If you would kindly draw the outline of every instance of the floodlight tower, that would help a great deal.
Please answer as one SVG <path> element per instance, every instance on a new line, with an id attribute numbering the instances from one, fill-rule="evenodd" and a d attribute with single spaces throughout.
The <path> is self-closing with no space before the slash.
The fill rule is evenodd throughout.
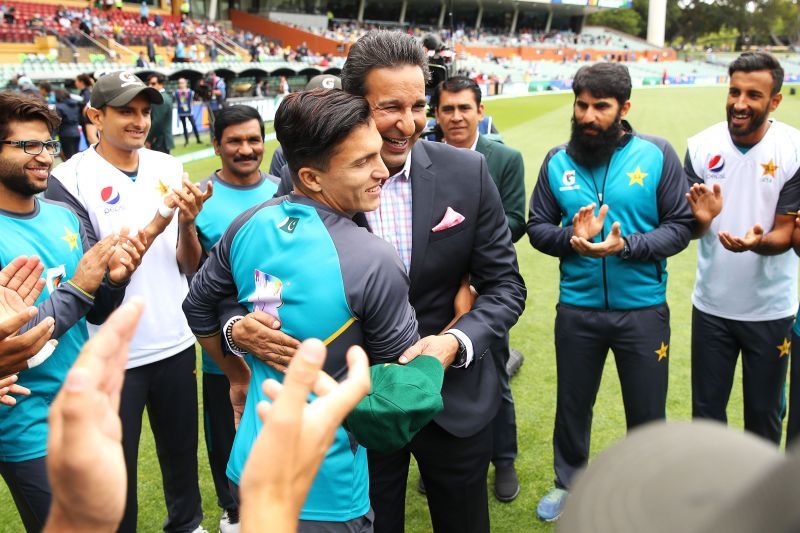
<path id="1" fill-rule="evenodd" d="M 653 45 L 660 47 L 664 47 L 665 34 L 666 16 L 667 0 L 650 0 L 649 2 L 647 32 L 647 42 Z"/>

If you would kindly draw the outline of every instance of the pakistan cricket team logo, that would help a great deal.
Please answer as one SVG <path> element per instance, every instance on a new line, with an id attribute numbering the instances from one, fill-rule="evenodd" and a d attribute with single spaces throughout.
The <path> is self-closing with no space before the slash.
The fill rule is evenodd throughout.
<path id="1" fill-rule="evenodd" d="M 290 234 L 294 232 L 299 222 L 299 218 L 293 217 L 287 217 L 278 224 L 278 228 L 285 232 Z"/>

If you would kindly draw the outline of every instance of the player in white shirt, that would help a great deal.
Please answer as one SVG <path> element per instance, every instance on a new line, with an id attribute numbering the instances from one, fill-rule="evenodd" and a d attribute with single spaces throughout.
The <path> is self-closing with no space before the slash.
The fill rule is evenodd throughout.
<path id="1" fill-rule="evenodd" d="M 783 391 L 789 357 L 792 321 L 798 307 L 797 290 L 798 257 L 790 250 L 796 210 L 800 204 L 800 131 L 768 117 L 781 103 L 782 68 L 775 58 L 764 52 L 746 52 L 729 66 L 730 83 L 726 107 L 728 121 L 716 124 L 689 139 L 685 169 L 693 186 L 687 196 L 696 220 L 694 236 L 700 238 L 695 288 L 693 293 L 692 348 L 692 392 L 693 416 L 726 421 L 726 409 L 738 356 L 742 352 L 745 428 L 778 444 L 781 440 Z"/>
<path id="2" fill-rule="evenodd" d="M 164 531 L 192 531 L 200 527 L 202 513 L 197 462 L 198 418 L 195 341 L 180 306 L 188 291 L 186 275 L 193 274 L 199 265 L 201 248 L 195 227 L 195 219 L 211 189 L 204 194 L 183 177 L 182 165 L 173 157 L 143 148 L 150 125 L 150 106 L 163 101 L 160 93 L 129 72 L 116 72 L 102 76 L 95 85 L 87 115 L 101 133 L 101 141 L 57 167 L 48 185 L 46 196 L 67 203 L 83 222 L 90 240 L 102 238 L 122 227 L 145 228 L 164 205 L 178 206 L 178 216 L 174 217 L 167 208 L 163 222 L 168 226 L 153 242 L 136 275 L 132 277 L 126 292 L 126 300 L 138 295 L 145 300 L 145 309 L 131 345 L 120 405 L 123 434 L 123 445 L 128 475 L 128 494 L 125 514 L 119 531 L 134 532 L 137 528 L 137 463 L 143 411 L 147 409 L 162 473 L 168 517 L 163 526 Z M 152 523 L 147 529 L 160 527 Z"/>

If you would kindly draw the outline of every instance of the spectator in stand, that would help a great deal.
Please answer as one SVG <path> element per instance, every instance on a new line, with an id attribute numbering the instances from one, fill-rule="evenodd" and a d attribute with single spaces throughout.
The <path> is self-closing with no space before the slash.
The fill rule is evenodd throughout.
<path id="1" fill-rule="evenodd" d="M 190 4 L 189 0 L 183 0 L 180 7 L 181 15 L 181 22 L 183 22 L 189 19 L 190 11 Z"/>
<path id="2" fill-rule="evenodd" d="M 140 22 L 143 24 L 147 24 L 149 21 L 149 7 L 146 1 L 142 0 L 140 8 Z"/>
<path id="3" fill-rule="evenodd" d="M 81 103 L 70 96 L 69 92 L 63 89 L 58 89 L 54 92 L 56 100 L 55 109 L 61 120 L 58 130 L 58 135 L 61 146 L 61 158 L 64 162 L 80 150 L 78 150 L 80 135 L 80 118 L 82 114 L 82 108 Z"/>
<path id="4" fill-rule="evenodd" d="M 156 52 L 154 43 L 152 37 L 148 36 L 146 42 L 147 55 L 149 60 L 151 64 L 155 64 L 156 60 Z M 160 15 L 156 15 L 156 19 L 158 19 Z"/>
<path id="5" fill-rule="evenodd" d="M 181 63 L 186 62 L 186 56 L 185 45 L 181 39 L 178 39 L 176 44 L 174 56 L 174 62 Z"/>
<path id="6" fill-rule="evenodd" d="M 216 63 L 219 52 L 217 47 L 214 41 L 212 39 L 206 47 L 210 61 Z"/>
<path id="7" fill-rule="evenodd" d="M 136 62 L 136 67 L 139 68 L 150 68 L 151 66 L 150 62 L 147 59 L 144 51 L 140 51 L 139 56 Z"/>
<path id="8" fill-rule="evenodd" d="M 158 13 L 155 14 L 153 22 L 155 27 L 161 27 L 163 24 L 163 17 Z"/>
<path id="9" fill-rule="evenodd" d="M 14 6 L 10 6 L 5 12 L 3 15 L 4 20 L 8 24 L 13 24 L 15 23 L 15 19 L 16 7 Z"/>

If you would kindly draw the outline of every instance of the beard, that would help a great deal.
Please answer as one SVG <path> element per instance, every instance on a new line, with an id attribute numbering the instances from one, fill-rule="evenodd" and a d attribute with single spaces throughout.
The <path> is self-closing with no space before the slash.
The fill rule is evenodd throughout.
<path id="1" fill-rule="evenodd" d="M 754 111 L 750 111 L 750 121 L 745 127 L 735 127 L 732 123 L 732 117 L 734 113 L 734 109 L 732 105 L 726 108 L 726 117 L 729 131 L 732 137 L 743 137 L 753 133 L 763 126 L 769 115 L 769 112 L 766 108 L 763 113 L 758 114 Z"/>
<path id="2" fill-rule="evenodd" d="M 24 197 L 33 196 L 42 192 L 46 189 L 46 185 L 43 187 L 38 186 L 31 182 L 26 175 L 23 167 L 4 160 L 0 159 L 0 183 L 10 191 Z"/>
<path id="3" fill-rule="evenodd" d="M 621 119 L 619 112 L 613 123 L 608 128 L 603 129 L 593 125 L 582 125 L 578 123 L 574 115 L 571 122 L 572 126 L 570 140 L 567 146 L 567 154 L 579 164 L 586 167 L 593 167 L 608 161 L 618 145 L 621 132 L 623 131 Z M 596 135 L 589 135 L 585 132 L 589 130 L 594 131 Z"/>

